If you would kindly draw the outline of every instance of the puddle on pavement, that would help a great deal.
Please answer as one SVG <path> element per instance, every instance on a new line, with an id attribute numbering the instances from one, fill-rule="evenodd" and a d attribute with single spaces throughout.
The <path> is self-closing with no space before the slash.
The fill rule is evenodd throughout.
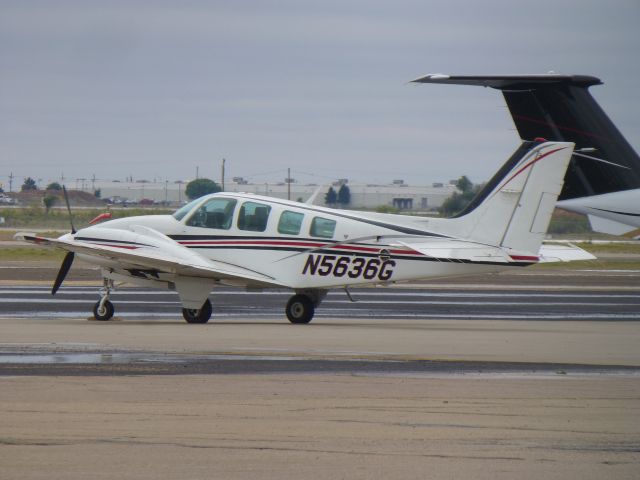
<path id="1" fill-rule="evenodd" d="M 297 357 L 273 356 L 220 355 L 183 355 L 140 353 L 51 353 L 29 354 L 0 354 L 0 364 L 114 364 L 151 363 L 182 363 L 217 360 L 259 360 L 282 361 L 305 360 Z"/>

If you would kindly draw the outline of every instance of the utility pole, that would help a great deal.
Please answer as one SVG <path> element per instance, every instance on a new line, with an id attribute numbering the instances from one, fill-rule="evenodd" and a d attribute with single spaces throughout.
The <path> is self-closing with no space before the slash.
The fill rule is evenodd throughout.
<path id="1" fill-rule="evenodd" d="M 95 183 L 96 179 L 95 172 L 92 177 L 92 190 L 95 194 Z"/>
<path id="2" fill-rule="evenodd" d="M 12 172 L 11 172 L 9 176 L 9 191 L 11 194 L 12 190 L 12 184 L 14 176 Z"/>
<path id="3" fill-rule="evenodd" d="M 165 206 L 168 205 L 168 180 L 165 180 L 165 197 L 164 202 Z"/>
<path id="4" fill-rule="evenodd" d="M 221 183 L 222 191 L 225 191 L 225 165 L 226 161 L 224 157 L 222 160 L 221 175 Z"/>

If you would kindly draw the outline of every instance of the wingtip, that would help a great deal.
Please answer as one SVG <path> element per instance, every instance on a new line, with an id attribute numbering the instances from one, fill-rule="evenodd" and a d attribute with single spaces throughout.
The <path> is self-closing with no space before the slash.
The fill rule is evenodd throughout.
<path id="1" fill-rule="evenodd" d="M 24 242 L 38 244 L 48 244 L 51 240 L 48 238 L 38 236 L 35 232 L 18 232 L 13 236 L 14 240 Z"/>
<path id="2" fill-rule="evenodd" d="M 412 80 L 408 83 L 422 83 L 431 81 L 444 80 L 448 80 L 450 77 L 450 75 L 439 73 L 435 73 L 437 74 L 427 74 Z"/>

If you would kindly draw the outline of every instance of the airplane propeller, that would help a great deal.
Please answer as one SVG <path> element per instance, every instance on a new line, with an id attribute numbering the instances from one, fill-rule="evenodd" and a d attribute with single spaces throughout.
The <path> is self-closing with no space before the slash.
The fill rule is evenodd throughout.
<path id="1" fill-rule="evenodd" d="M 53 295 L 55 295 L 64 280 L 70 269 L 73 262 L 75 256 L 74 252 L 68 252 L 64 258 L 60 269 L 53 285 L 51 293 Z"/>
<path id="2" fill-rule="evenodd" d="M 52 288 L 51 294 L 55 295 L 58 290 L 66 277 L 72 265 L 75 256 L 74 252 L 68 252 L 65 256 L 62 263 Z M 65 186 L 63 186 L 63 192 L 65 201 L 69 215 L 69 218 L 71 226 L 71 233 L 74 234 L 76 233 L 71 212 L 70 204 L 67 192 Z"/>

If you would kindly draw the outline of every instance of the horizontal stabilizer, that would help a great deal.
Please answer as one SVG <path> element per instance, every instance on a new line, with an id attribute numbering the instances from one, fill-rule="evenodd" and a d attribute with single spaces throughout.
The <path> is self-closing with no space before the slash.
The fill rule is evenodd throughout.
<path id="1" fill-rule="evenodd" d="M 455 84 L 459 85 L 482 86 L 494 88 L 502 90 L 511 89 L 528 89 L 534 86 L 547 85 L 571 85 L 585 87 L 602 84 L 602 81 L 596 77 L 584 75 L 569 75 L 548 73 L 548 74 L 508 75 L 459 75 L 429 74 L 411 81 L 417 83 Z"/>
<path id="2" fill-rule="evenodd" d="M 411 249 L 431 258 L 443 261 L 478 262 L 492 262 L 507 263 L 511 261 L 510 257 L 503 249 L 461 240 L 446 239 L 448 240 L 440 240 L 413 242 L 397 242 L 403 246 Z"/>
<path id="3" fill-rule="evenodd" d="M 597 258 L 590 253 L 572 244 L 543 244 L 540 249 L 539 254 L 540 258 L 539 262 L 542 263 L 565 262 L 580 260 L 593 260 Z"/>

